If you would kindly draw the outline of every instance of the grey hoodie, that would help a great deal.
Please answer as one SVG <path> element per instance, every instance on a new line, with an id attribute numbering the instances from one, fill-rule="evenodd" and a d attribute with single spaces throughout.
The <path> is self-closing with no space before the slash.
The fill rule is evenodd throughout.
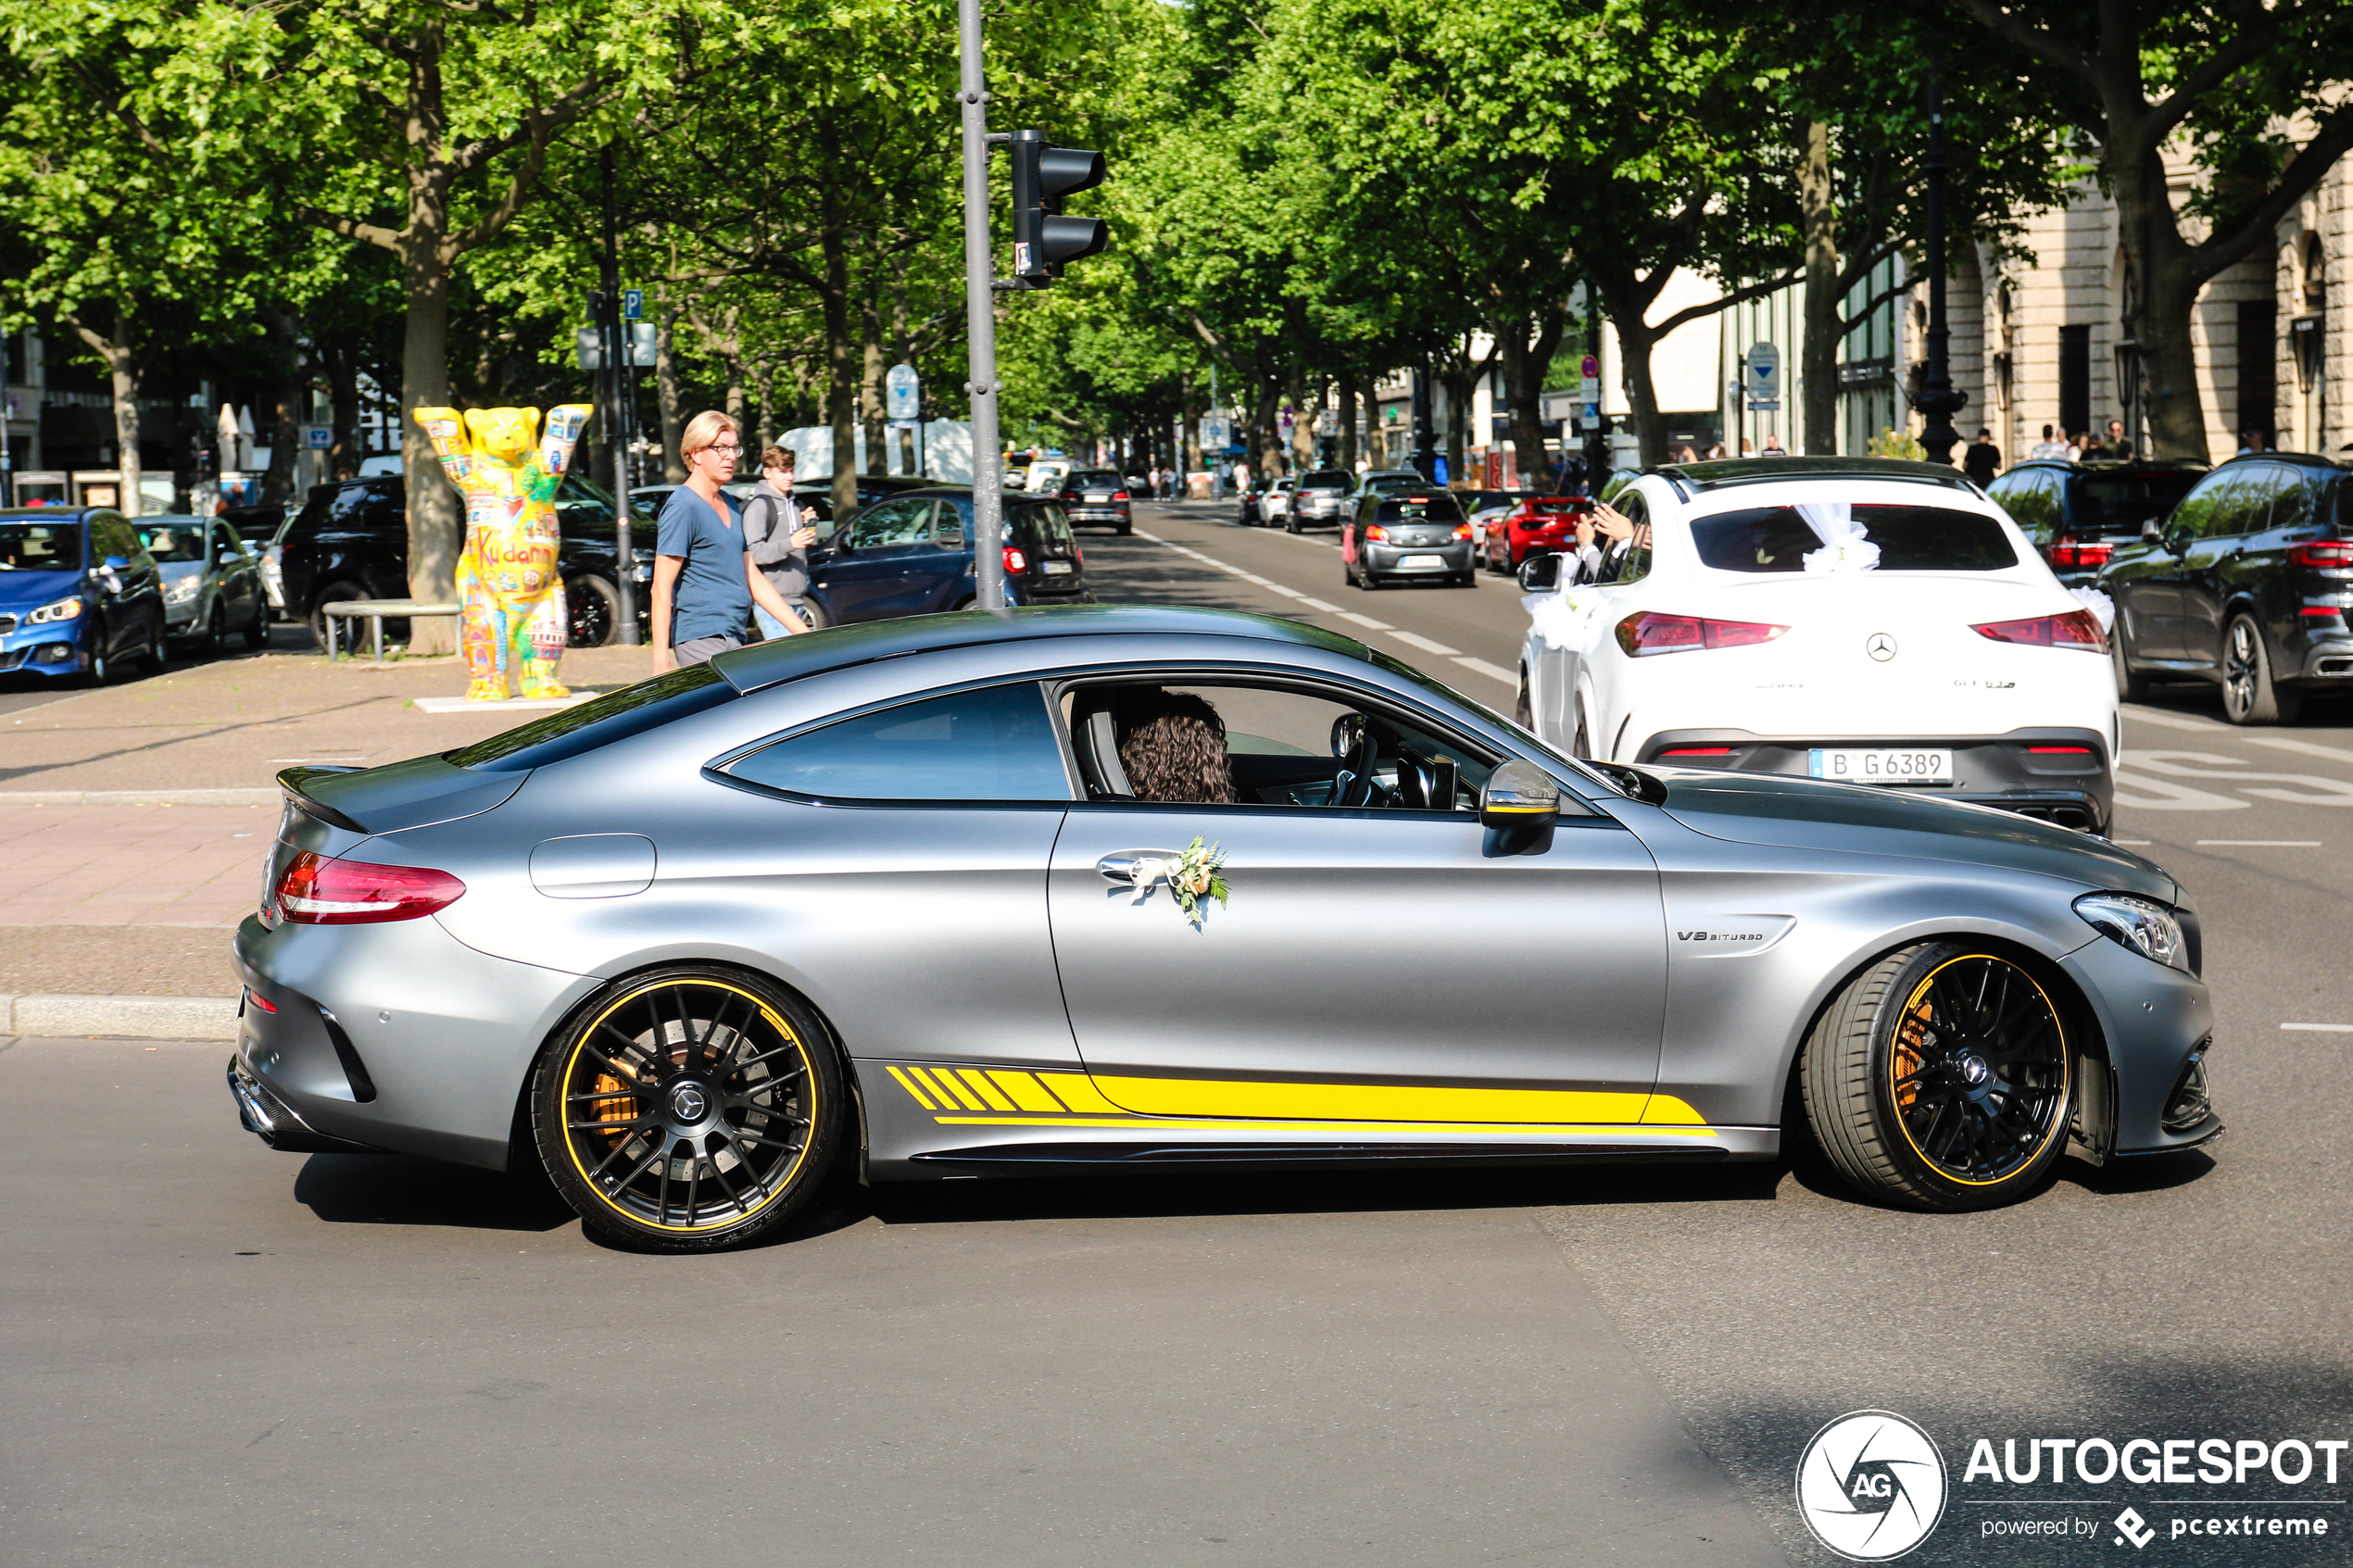
<path id="1" fill-rule="evenodd" d="M 773 587 L 789 603 L 804 600 L 810 583 L 806 551 L 792 548 L 790 537 L 799 526 L 800 505 L 774 488 L 764 477 L 743 508 L 746 547 Z"/>

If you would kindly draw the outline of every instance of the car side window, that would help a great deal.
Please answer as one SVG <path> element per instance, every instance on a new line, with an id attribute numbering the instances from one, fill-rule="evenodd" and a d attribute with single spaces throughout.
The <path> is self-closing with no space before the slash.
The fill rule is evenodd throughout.
<path id="1" fill-rule="evenodd" d="M 861 510 L 850 520 L 848 532 L 851 548 L 860 549 L 923 543 L 927 540 L 935 504 L 930 500 L 900 500 L 885 501 Z"/>
<path id="2" fill-rule="evenodd" d="M 937 506 L 931 527 L 931 540 L 936 545 L 952 548 L 963 547 L 966 539 L 965 520 L 963 510 L 955 501 L 940 501 Z"/>
<path id="3" fill-rule="evenodd" d="M 2244 464 L 2226 475 L 2227 482 L 2211 510 L 2208 512 L 2198 537 L 2205 539 L 2233 537 L 2259 529 L 2270 510 L 2271 490 L 2268 467 Z"/>
<path id="4" fill-rule="evenodd" d="M 1652 556 L 1651 533 L 1646 503 L 1638 494 L 1621 496 L 1617 508 L 1635 526 L 1635 533 L 1622 554 L 1613 549 L 1605 555 L 1602 582 L 1621 586 L 1640 581 L 1647 575 Z"/>
<path id="5" fill-rule="evenodd" d="M 723 770 L 728 776 L 798 797 L 822 800 L 905 802 L 1068 802 L 1073 793 L 1059 738 L 1038 684 L 1023 683 L 956 693 L 881 709 L 791 736 L 732 761 Z"/>
<path id="6" fill-rule="evenodd" d="M 2229 503 L 2231 491 L 2235 488 L 2237 475 L 2232 471 L 2220 471 L 2203 480 L 2182 500 L 2165 525 L 2166 532 L 2178 541 L 2203 538 L 2214 533 L 2213 520 Z"/>
<path id="7" fill-rule="evenodd" d="M 2303 471 L 2279 465 L 2272 470 L 2271 504 L 2268 521 L 2255 525 L 2275 531 L 2303 528 L 2309 525 L 2312 516 L 2312 495 Z"/>

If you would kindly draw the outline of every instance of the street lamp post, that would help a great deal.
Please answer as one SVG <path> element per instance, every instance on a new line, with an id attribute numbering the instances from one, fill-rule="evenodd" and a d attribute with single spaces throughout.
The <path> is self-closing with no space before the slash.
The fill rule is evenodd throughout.
<path id="1" fill-rule="evenodd" d="M 1427 480 L 1435 480 L 1436 458 L 1431 403 L 1427 367 L 1417 364 L 1411 371 L 1411 438 L 1413 445 L 1409 465 Z"/>
<path id="2" fill-rule="evenodd" d="M 961 83 L 958 97 L 962 119 L 969 380 L 974 470 L 975 607 L 999 610 L 1006 606 L 1001 535 L 1002 482 L 994 324 L 995 281 L 989 209 L 988 157 L 981 0 L 959 0 Z"/>
<path id="3" fill-rule="evenodd" d="M 1966 404 L 1969 396 L 1952 386 L 1949 370 L 1949 332 L 1946 309 L 1946 264 L 1945 202 L 1947 168 L 1936 56 L 1931 43 L 1927 87 L 1929 143 L 1925 169 L 1927 183 L 1927 267 L 1929 277 L 1929 319 L 1926 335 L 1926 368 L 1921 389 L 1913 403 L 1925 420 L 1920 442 L 1932 461 L 1951 463 L 1953 448 L 1961 439 L 1951 420 Z"/>
<path id="4" fill-rule="evenodd" d="M 635 646 L 639 641 L 635 597 L 635 559 L 629 507 L 628 432 L 623 412 L 625 377 L 621 362 L 628 349 L 621 320 L 612 147 L 608 142 L 601 154 L 604 254 L 598 325 L 603 346 L 607 440 L 611 453 L 615 514 L 618 642 Z"/>

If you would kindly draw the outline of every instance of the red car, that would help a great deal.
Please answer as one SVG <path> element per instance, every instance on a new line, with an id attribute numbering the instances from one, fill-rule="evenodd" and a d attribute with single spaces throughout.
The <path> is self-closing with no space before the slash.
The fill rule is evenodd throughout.
<path id="1" fill-rule="evenodd" d="M 1559 552 L 1573 547 L 1574 524 L 1579 518 L 1590 515 L 1594 503 L 1587 496 L 1535 496 L 1521 499 L 1510 511 L 1488 520 L 1481 546 L 1484 561 L 1492 572 L 1513 574 L 1530 555 Z"/>

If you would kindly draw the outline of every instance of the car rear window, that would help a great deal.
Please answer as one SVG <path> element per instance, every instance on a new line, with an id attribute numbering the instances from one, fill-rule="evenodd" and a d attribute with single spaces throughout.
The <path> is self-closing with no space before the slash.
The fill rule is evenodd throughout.
<path id="1" fill-rule="evenodd" d="M 2196 471 L 2159 471 L 2134 473 L 2090 473 L 2077 476 L 2068 525 L 2080 533 L 2137 534 L 2146 521 L 2164 519 L 2203 475 Z"/>
<path id="2" fill-rule="evenodd" d="M 1344 490 L 1352 483 L 1352 477 L 1346 470 L 1319 470 L 1306 475 L 1300 481 L 1302 487 L 1327 488 Z"/>
<path id="3" fill-rule="evenodd" d="M 576 707 L 561 709 L 493 737 L 442 754 L 444 760 L 455 766 L 491 771 L 520 771 L 573 758 L 718 705 L 739 694 L 709 662 L 677 669 L 601 696 Z"/>
<path id="4" fill-rule="evenodd" d="M 1014 540 L 1034 553 L 1043 556 L 1067 557 L 1075 554 L 1075 541 L 1065 514 L 1060 507 L 1031 503 L 1008 507 L 1010 530 Z"/>
<path id="5" fill-rule="evenodd" d="M 1881 552 L 1876 569 L 1882 571 L 1992 571 L 2017 566 L 2018 556 L 1996 521 L 1982 514 L 1917 505 L 1855 505 L 1851 515 Z M 1717 570 L 1757 573 L 1804 571 L 1804 556 L 1823 547 L 1823 540 L 1792 507 L 1739 509 L 1698 518 L 1690 526 L 1702 563 Z"/>
<path id="6" fill-rule="evenodd" d="M 1583 498 L 1562 496 L 1529 497 L 1523 504 L 1525 512 L 1531 514 L 1557 513 L 1579 510 L 1590 505 Z"/>
<path id="7" fill-rule="evenodd" d="M 1066 476 L 1066 483 L 1074 486 L 1117 487 L 1125 483 L 1118 474 L 1107 470 L 1075 470 Z"/>
<path id="8" fill-rule="evenodd" d="M 1465 521 L 1463 510 L 1454 496 L 1443 492 L 1425 495 L 1406 494 L 1385 498 L 1378 504 L 1375 521 L 1382 522 L 1424 521 L 1446 522 L 1459 522 Z"/>

